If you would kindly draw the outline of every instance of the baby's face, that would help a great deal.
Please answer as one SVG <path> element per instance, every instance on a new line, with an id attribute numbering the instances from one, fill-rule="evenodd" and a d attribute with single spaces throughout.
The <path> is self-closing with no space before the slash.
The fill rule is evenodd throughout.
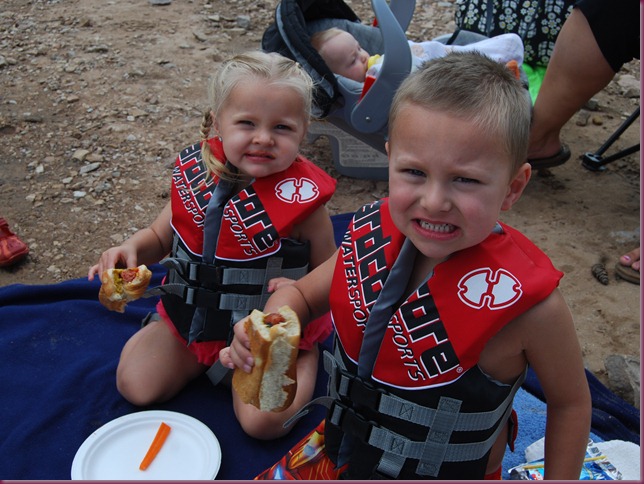
<path id="1" fill-rule="evenodd" d="M 320 54 L 323 59 L 332 72 L 358 82 L 364 82 L 369 54 L 362 48 L 354 37 L 347 32 L 342 32 L 329 40 L 321 47 Z"/>

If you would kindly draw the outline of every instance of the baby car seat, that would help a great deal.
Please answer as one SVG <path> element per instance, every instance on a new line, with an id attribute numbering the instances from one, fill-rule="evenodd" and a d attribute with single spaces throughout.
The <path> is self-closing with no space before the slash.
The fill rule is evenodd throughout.
<path id="1" fill-rule="evenodd" d="M 276 7 L 275 20 L 263 34 L 262 47 L 264 51 L 278 52 L 300 63 L 313 79 L 317 87 L 314 97 L 314 113 L 317 118 L 328 122 L 314 122 L 309 131 L 314 139 L 322 135 L 328 136 L 331 142 L 336 167 L 340 173 L 360 178 L 387 179 L 387 161 L 384 148 L 389 107 L 396 89 L 411 70 L 411 55 L 407 42 L 405 31 L 413 15 L 416 0 L 392 0 L 390 5 L 384 0 L 371 0 L 378 27 L 363 24 L 351 8 L 341 0 L 282 0 Z M 338 27 L 351 33 L 370 54 L 386 54 L 380 75 L 362 98 L 363 84 L 332 73 L 310 42 L 311 34 L 331 27 Z"/>

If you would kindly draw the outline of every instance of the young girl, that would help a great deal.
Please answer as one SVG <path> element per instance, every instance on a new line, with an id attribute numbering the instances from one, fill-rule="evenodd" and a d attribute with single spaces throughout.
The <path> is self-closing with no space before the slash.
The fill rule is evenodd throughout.
<path id="1" fill-rule="evenodd" d="M 157 289 L 162 295 L 153 318 L 125 344 L 117 370 L 117 388 L 125 398 L 138 406 L 167 400 L 216 363 L 221 348 L 225 347 L 232 325 L 244 317 L 254 308 L 261 308 L 269 293 L 324 262 L 335 250 L 332 222 L 324 205 L 334 193 L 336 181 L 297 152 L 309 125 L 312 96 L 312 81 L 299 65 L 277 54 L 252 52 L 236 56 L 223 64 L 210 85 L 211 108 L 204 114 L 201 129 L 202 141 L 180 152 L 173 171 L 171 200 L 150 226 L 137 232 L 121 245 L 105 251 L 97 264 L 89 269 L 89 281 L 109 268 L 152 264 L 171 254 L 163 263 L 170 269 L 164 284 Z M 303 334 L 297 366 L 298 386 L 294 403 L 281 413 L 263 412 L 234 398 L 235 412 L 244 430 L 251 436 L 266 439 L 275 438 L 287 432 L 281 425 L 310 399 L 314 390 L 318 360 L 317 342 L 326 338 L 331 332 L 330 320 L 322 318 Z"/>

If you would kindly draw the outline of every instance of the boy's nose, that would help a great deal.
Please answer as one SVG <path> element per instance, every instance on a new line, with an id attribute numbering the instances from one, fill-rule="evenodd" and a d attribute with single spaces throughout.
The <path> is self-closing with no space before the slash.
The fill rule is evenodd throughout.
<path id="1" fill-rule="evenodd" d="M 424 209 L 428 211 L 429 214 L 449 211 L 451 207 L 451 202 L 447 190 L 439 186 L 431 185 L 426 191 L 421 200 L 421 203 Z"/>

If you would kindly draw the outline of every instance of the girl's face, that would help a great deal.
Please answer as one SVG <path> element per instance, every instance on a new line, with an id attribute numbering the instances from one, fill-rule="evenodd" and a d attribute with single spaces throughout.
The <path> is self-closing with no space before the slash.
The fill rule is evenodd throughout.
<path id="1" fill-rule="evenodd" d="M 215 130 L 221 138 L 226 159 L 241 172 L 251 178 L 259 178 L 283 171 L 294 162 L 308 127 L 308 121 L 303 100 L 293 88 L 268 84 L 261 81 L 252 80 L 239 83 L 233 90 L 216 117 L 214 124 Z"/>
<path id="2" fill-rule="evenodd" d="M 524 164 L 517 174 L 511 173 L 512 161 L 505 152 L 500 139 L 484 132 L 471 121 L 408 103 L 396 119 L 387 148 L 389 159 L 389 192 L 391 215 L 395 224 L 414 244 L 422 254 L 439 262 L 455 252 L 476 245 L 489 236 L 502 210 L 508 210 L 520 196 L 530 177 L 530 165 Z"/>

